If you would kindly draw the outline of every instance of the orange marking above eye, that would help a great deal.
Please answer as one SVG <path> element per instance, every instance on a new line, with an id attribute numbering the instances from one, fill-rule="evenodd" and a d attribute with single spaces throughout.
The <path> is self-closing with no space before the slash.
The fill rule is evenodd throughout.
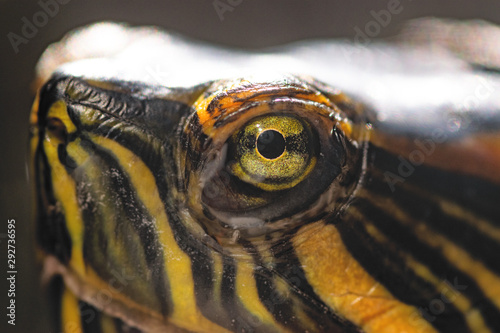
<path id="1" fill-rule="evenodd" d="M 216 123 L 236 112 L 250 103 L 269 102 L 276 98 L 284 98 L 288 97 L 302 100 L 317 103 L 332 109 L 336 112 L 340 112 L 335 104 L 326 96 L 320 92 L 303 87 L 277 83 L 268 85 L 261 84 L 249 85 L 247 81 L 242 80 L 236 83 L 232 82 L 227 84 L 227 86 L 219 86 L 216 91 L 208 95 L 202 95 L 193 105 L 196 111 L 203 133 L 210 136 L 213 132 Z M 340 125 L 342 130 L 349 136 L 353 133 L 350 124 L 342 122 Z"/>

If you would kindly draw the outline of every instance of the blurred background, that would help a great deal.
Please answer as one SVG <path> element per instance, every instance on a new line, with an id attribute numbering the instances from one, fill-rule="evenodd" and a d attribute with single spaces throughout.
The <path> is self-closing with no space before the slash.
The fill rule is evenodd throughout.
<path id="1" fill-rule="evenodd" d="M 124 22 L 134 25 L 156 25 L 198 39 L 218 44 L 250 49 L 268 47 L 302 39 L 332 37 L 355 41 L 359 29 L 364 31 L 367 24 L 374 19 L 380 11 L 396 4 L 400 9 L 372 38 L 389 38 L 395 35 L 406 20 L 426 16 L 463 19 L 484 19 L 500 25 L 500 4 L 498 0 L 467 1 L 447 0 L 384 0 L 364 1 L 244 0 L 158 0 L 154 1 L 130 0 L 99 1 L 95 0 L 46 0 L 33 1 L 0 0 L 0 142 L 1 146 L 0 169 L 0 332 L 54 332 L 47 325 L 45 304 L 40 297 L 33 245 L 32 218 L 32 197 L 27 178 L 26 165 L 28 142 L 28 118 L 34 92 L 30 88 L 37 60 L 45 48 L 51 43 L 57 41 L 69 30 L 95 21 L 108 20 Z M 7 325 L 6 309 L 8 305 L 7 264 L 7 223 L 9 219 L 16 219 L 16 326 Z M 23 28 L 27 21 L 33 23 L 35 19 L 39 24 L 37 30 L 26 33 Z M 46 7 L 55 1 L 59 6 Z"/>

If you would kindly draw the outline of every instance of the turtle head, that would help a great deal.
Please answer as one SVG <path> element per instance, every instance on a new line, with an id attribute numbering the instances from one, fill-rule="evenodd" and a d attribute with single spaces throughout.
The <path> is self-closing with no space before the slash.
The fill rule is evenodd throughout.
<path id="1" fill-rule="evenodd" d="M 304 272 L 316 235 L 325 235 L 325 220 L 342 212 L 362 178 L 365 138 L 367 131 L 365 115 L 357 104 L 341 93 L 311 80 L 289 77 L 263 82 L 245 79 L 216 81 L 185 90 L 166 89 L 124 82 L 98 81 L 63 76 L 53 78 L 42 89 L 33 114 L 33 161 L 38 202 L 37 236 L 49 276 L 61 276 L 71 294 L 105 313 L 146 331 L 180 327 L 190 330 L 219 331 L 225 328 L 238 331 L 256 329 L 270 332 L 285 327 L 329 331 L 351 326 L 323 300 L 321 286 L 328 283 L 328 271 L 323 280 L 316 281 Z M 63 301 L 64 307 L 78 310 L 78 302 Z M 322 252 L 332 262 L 331 254 L 324 248 Z M 330 237 L 318 243 L 327 246 Z"/>

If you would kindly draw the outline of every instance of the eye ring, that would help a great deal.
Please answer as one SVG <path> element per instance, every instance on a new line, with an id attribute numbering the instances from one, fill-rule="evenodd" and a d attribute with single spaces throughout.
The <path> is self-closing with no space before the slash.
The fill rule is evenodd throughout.
<path id="1" fill-rule="evenodd" d="M 268 160 L 274 160 L 280 158 L 285 153 L 286 149 L 286 141 L 284 135 L 280 131 L 273 129 L 266 129 L 260 133 L 256 139 L 255 147 L 258 154 L 264 158 Z"/>

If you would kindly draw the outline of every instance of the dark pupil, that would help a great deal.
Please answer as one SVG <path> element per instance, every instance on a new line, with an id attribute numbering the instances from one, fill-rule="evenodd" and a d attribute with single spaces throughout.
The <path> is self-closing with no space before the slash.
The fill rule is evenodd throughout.
<path id="1" fill-rule="evenodd" d="M 264 157 L 268 159 L 274 159 L 282 155 L 285 150 L 285 140 L 282 134 L 277 131 L 273 130 L 266 130 L 261 133 L 257 139 L 257 149 L 260 154 Z"/>

